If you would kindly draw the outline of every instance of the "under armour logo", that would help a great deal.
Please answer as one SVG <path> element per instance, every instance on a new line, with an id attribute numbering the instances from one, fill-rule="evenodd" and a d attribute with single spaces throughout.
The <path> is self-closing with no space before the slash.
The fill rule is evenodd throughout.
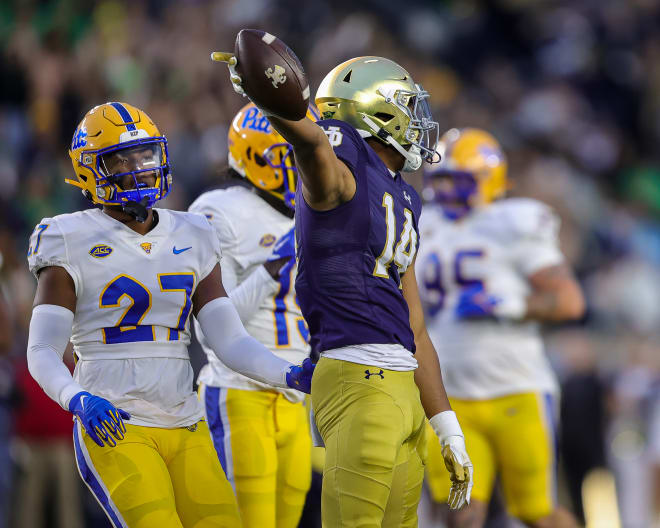
<path id="1" fill-rule="evenodd" d="M 384 370 L 382 369 L 380 369 L 380 371 L 375 373 L 371 373 L 369 370 L 365 370 L 365 379 L 369 379 L 372 376 L 380 376 L 381 379 L 384 379 Z"/>
<path id="2" fill-rule="evenodd" d="M 278 88 L 278 84 L 283 84 L 287 79 L 285 72 L 286 70 L 282 66 L 275 64 L 273 68 L 268 68 L 265 72 L 266 77 L 271 79 L 272 83 L 275 88 Z"/>
<path id="3" fill-rule="evenodd" d="M 409 194 L 405 191 L 403 192 L 404 196 L 404 198 L 411 206 L 411 198 Z"/>

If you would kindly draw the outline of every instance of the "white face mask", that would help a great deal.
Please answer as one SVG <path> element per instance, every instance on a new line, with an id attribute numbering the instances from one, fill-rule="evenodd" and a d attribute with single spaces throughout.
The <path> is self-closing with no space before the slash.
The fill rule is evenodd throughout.
<path id="1" fill-rule="evenodd" d="M 422 158 L 420 149 L 415 145 L 411 145 L 407 152 L 404 165 L 402 169 L 403 172 L 412 172 L 417 170 L 421 167 L 422 163 Z"/>

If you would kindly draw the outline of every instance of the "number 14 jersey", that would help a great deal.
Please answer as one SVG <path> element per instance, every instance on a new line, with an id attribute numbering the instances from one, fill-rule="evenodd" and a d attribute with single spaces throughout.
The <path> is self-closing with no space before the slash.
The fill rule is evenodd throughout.
<path id="1" fill-rule="evenodd" d="M 296 231 L 298 266 L 296 286 L 303 315 L 309 326 L 312 348 L 333 358 L 402 370 L 413 370 L 416 366 L 414 337 L 409 325 L 409 310 L 401 289 L 401 278 L 414 259 L 418 244 L 418 220 L 421 210 L 421 202 L 415 190 L 397 173 L 392 173 L 354 127 L 337 120 L 324 120 L 316 123 L 323 128 L 338 158 L 347 165 L 355 177 L 356 191 L 352 199 L 330 211 L 316 211 L 306 204 L 299 184 L 296 199 Z"/>
<path id="2" fill-rule="evenodd" d="M 193 373 L 189 360 L 187 346 L 190 342 L 189 318 L 194 290 L 220 260 L 220 244 L 208 221 L 201 215 L 157 209 L 158 223 L 148 234 L 141 235 L 96 208 L 44 219 L 36 228 L 31 238 L 28 258 L 30 269 L 35 275 L 46 266 L 63 266 L 74 282 L 77 300 L 71 339 L 77 359 L 74 378 L 85 390 L 103 397 L 132 414 L 131 424 L 164 427 L 187 426 L 199 420 L 203 415 L 193 390 Z"/>

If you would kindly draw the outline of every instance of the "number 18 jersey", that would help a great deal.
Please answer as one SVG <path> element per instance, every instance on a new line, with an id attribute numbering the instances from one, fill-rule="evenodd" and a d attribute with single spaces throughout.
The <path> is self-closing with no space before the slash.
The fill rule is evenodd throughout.
<path id="1" fill-rule="evenodd" d="M 186 346 L 190 343 L 189 317 L 192 306 L 192 296 L 197 286 L 220 260 L 220 244 L 207 220 L 201 215 L 157 209 L 158 223 L 148 234 L 141 235 L 96 208 L 83 211 L 44 219 L 36 228 L 31 238 L 28 259 L 31 271 L 36 275 L 43 267 L 62 266 L 73 279 L 77 300 L 71 338 L 77 362 L 73 378 L 87 391 L 110 400 L 114 405 L 131 412 L 131 424 L 164 427 L 188 426 L 202 418 L 203 414 L 193 390 L 193 374 Z"/>
<path id="2" fill-rule="evenodd" d="M 302 194 L 302 185 L 298 185 L 296 200 L 296 228 L 298 271 L 296 286 L 303 315 L 309 326 L 312 348 L 323 353 L 331 352 L 333 358 L 403 370 L 413 370 L 416 366 L 414 337 L 409 325 L 409 311 L 401 289 L 401 277 L 413 261 L 418 245 L 417 223 L 421 210 L 421 202 L 415 190 L 397 173 L 392 173 L 354 127 L 339 120 L 324 120 L 317 123 L 325 131 L 337 157 L 348 166 L 356 180 L 356 192 L 352 199 L 330 211 L 316 211 L 307 205 Z M 400 361 L 390 362 L 387 355 L 397 355 Z M 336 350 L 353 347 L 348 355 Z"/>

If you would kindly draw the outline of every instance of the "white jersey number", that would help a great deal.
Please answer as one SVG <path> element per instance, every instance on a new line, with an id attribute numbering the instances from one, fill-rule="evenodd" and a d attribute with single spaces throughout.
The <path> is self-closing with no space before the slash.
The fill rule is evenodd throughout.
<path id="1" fill-rule="evenodd" d="M 384 193 L 382 201 L 382 206 L 386 211 L 386 241 L 385 246 L 381 254 L 376 260 L 373 275 L 389 279 L 388 268 L 392 261 L 396 264 L 400 274 L 404 273 L 412 261 L 417 243 L 417 233 L 413 227 L 413 218 L 412 213 L 409 209 L 405 208 L 404 213 L 405 220 L 402 232 L 398 242 L 395 247 L 394 243 L 396 236 L 396 218 L 394 212 L 394 201 L 392 196 L 388 193 Z"/>

